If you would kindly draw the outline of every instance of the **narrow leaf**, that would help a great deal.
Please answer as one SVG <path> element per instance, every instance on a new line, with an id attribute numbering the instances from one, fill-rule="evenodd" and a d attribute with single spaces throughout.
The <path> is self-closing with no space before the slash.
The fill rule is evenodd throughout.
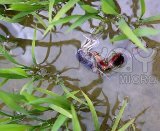
<path id="1" fill-rule="evenodd" d="M 146 51 L 148 50 L 146 49 L 138 38 L 133 32 L 127 24 L 123 18 L 122 17 L 118 23 L 119 27 L 119 28 L 123 34 L 124 34 L 134 43 L 140 48 Z"/>
<path id="2" fill-rule="evenodd" d="M 153 28 L 145 27 L 143 28 L 138 28 L 134 30 L 133 29 L 134 34 L 138 37 L 142 37 L 151 36 L 158 35 L 160 32 L 160 30 L 157 30 Z M 111 42 L 120 41 L 120 40 L 124 40 L 128 39 L 126 35 L 122 34 L 115 36 L 111 39 Z"/>
<path id="3" fill-rule="evenodd" d="M 141 14 L 140 18 L 145 14 L 146 8 L 145 4 L 145 0 L 140 0 L 141 8 Z"/>
<path id="4" fill-rule="evenodd" d="M 2 54 L 6 59 L 15 64 L 20 65 L 22 66 L 23 65 L 19 63 L 5 50 L 0 44 L 0 53 L 2 53 Z"/>
<path id="5" fill-rule="evenodd" d="M 82 100 L 78 98 L 67 90 L 67 88 L 62 84 L 60 84 L 64 91 L 67 95 L 69 97 L 70 97 L 75 100 L 82 104 L 86 105 L 88 104 L 82 101 Z"/>
<path id="6" fill-rule="evenodd" d="M 19 79 L 28 78 L 29 76 L 28 75 L 23 69 L 19 68 L 1 68 L 0 71 L 0 77 L 8 79 Z"/>
<path id="7" fill-rule="evenodd" d="M 130 126 L 134 123 L 135 119 L 132 119 L 129 121 L 119 129 L 117 130 L 120 131 L 126 131 L 129 127 Z"/>
<path id="8" fill-rule="evenodd" d="M 122 118 L 124 111 L 127 105 L 127 99 L 125 99 L 121 108 L 117 116 L 116 115 L 116 119 L 113 126 L 112 125 L 112 130 L 110 131 L 116 131 L 117 128 L 121 118 Z"/>
<path id="9" fill-rule="evenodd" d="M 60 18 L 64 16 L 66 12 L 72 8 L 79 0 L 69 0 L 63 7 L 59 12 L 58 10 L 58 12 L 54 18 L 52 22 L 55 21 L 59 20 Z"/>
<path id="10" fill-rule="evenodd" d="M 74 107 L 75 106 L 71 105 L 72 117 L 73 115 L 72 120 L 73 131 L 82 131 L 78 118 Z"/>
<path id="11" fill-rule="evenodd" d="M 72 118 L 72 114 L 67 110 L 60 107 L 52 104 L 52 105 L 49 106 L 49 107 L 63 115 L 64 115 L 69 118 Z"/>
<path id="12" fill-rule="evenodd" d="M 32 12 L 30 11 L 24 11 L 26 12 L 21 12 L 13 16 L 12 18 L 13 22 L 15 20 L 17 20 L 26 16 L 30 14 Z"/>
<path id="13" fill-rule="evenodd" d="M 87 12 L 88 13 L 98 13 L 98 10 L 97 10 L 91 6 L 89 5 L 81 5 L 81 8 Z"/>
<path id="14" fill-rule="evenodd" d="M 31 126 L 26 125 L 14 124 L 3 124 L 1 125 L 0 126 L 0 130 L 3 131 L 3 130 L 6 131 L 27 131 L 31 129 Z"/>
<path id="15" fill-rule="evenodd" d="M 54 97 L 50 98 L 39 98 L 35 100 L 29 102 L 29 104 L 38 105 L 46 103 L 47 104 L 53 104 L 63 108 L 67 110 L 70 110 L 70 105 L 69 101 L 65 100 L 64 97 L 60 96 L 58 97 L 56 97 L 52 98 Z"/>
<path id="16" fill-rule="evenodd" d="M 47 26 L 41 17 L 37 14 L 36 13 L 32 13 L 32 14 L 38 21 L 46 30 Z"/>
<path id="17" fill-rule="evenodd" d="M 0 93 L 0 100 L 4 102 L 9 108 L 15 111 L 23 113 L 26 113 L 25 109 L 24 109 L 20 106 L 18 105 L 16 101 L 18 98 L 16 98 L 17 96 L 10 93 L 5 92 L 1 90 Z"/>
<path id="18" fill-rule="evenodd" d="M 45 8 L 44 7 L 43 5 L 31 5 L 24 3 L 18 3 L 16 4 L 12 4 L 8 10 L 22 11 L 35 11 L 41 9 Z"/>
<path id="19" fill-rule="evenodd" d="M 67 119 L 67 117 L 61 114 L 61 115 L 58 116 L 58 117 L 54 123 L 54 125 L 52 127 L 51 131 L 58 131 L 59 129 L 64 123 Z"/>
<path id="20" fill-rule="evenodd" d="M 110 2 L 107 0 L 102 0 L 102 5 L 101 3 L 102 9 L 102 10 L 105 14 L 118 15 L 118 12 L 114 9 L 114 5 L 113 7 Z M 113 1 L 112 2 L 113 4 Z"/>
<path id="21" fill-rule="evenodd" d="M 0 81 L 0 87 L 4 87 L 2 86 L 8 82 L 8 79 L 4 79 L 1 83 Z"/>
<path id="22" fill-rule="evenodd" d="M 71 25 L 67 31 L 68 32 L 69 32 L 75 28 L 82 25 L 84 22 L 94 17 L 96 15 L 92 14 L 87 14 L 83 16 L 82 16 L 78 19 Z"/>
<path id="23" fill-rule="evenodd" d="M 11 23 L 16 23 L 21 21 L 21 19 L 12 19 L 8 17 L 3 17 L 5 16 L 0 15 L 0 20 L 3 21 Z"/>
<path id="24" fill-rule="evenodd" d="M 97 114 L 93 105 L 93 104 L 86 94 L 83 92 L 82 92 L 87 102 L 91 112 L 93 121 L 94 123 L 95 129 L 96 131 L 100 131 L 100 127 L 98 119 Z"/>
<path id="25" fill-rule="evenodd" d="M 62 25 L 72 20 L 77 19 L 81 17 L 80 15 L 71 15 L 73 16 L 68 16 L 60 19 L 56 21 L 52 21 L 46 30 L 45 29 L 44 36 L 56 25 Z"/>
<path id="26" fill-rule="evenodd" d="M 144 24 L 147 23 L 152 23 L 153 21 L 153 23 L 157 21 L 160 21 L 160 15 L 155 15 L 157 16 L 152 16 L 144 19 L 139 21 Z"/>
<path id="27" fill-rule="evenodd" d="M 49 23 L 51 23 L 52 19 L 52 13 L 53 5 L 55 4 L 55 0 L 49 0 L 49 14 L 48 19 L 49 17 Z"/>
<path id="28" fill-rule="evenodd" d="M 35 56 L 35 47 L 36 35 L 36 30 L 35 28 L 34 33 L 32 44 L 32 59 L 34 64 L 37 65 L 36 59 Z"/>
<path id="29" fill-rule="evenodd" d="M 0 0 L 0 4 L 11 4 L 21 2 L 25 1 L 23 0 Z"/>

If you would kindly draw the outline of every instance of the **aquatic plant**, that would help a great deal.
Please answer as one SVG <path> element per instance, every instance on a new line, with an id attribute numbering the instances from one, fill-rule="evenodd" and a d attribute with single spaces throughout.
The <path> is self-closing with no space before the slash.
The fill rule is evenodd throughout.
<path id="1" fill-rule="evenodd" d="M 2 44 L 0 47 L 0 54 L 6 59 L 14 65 L 12 68 L 0 68 L 0 77 L 3 79 L 0 84 L 1 89 L 10 79 L 26 79 L 29 81 L 21 88 L 19 92 L 13 93 L 8 92 L 2 89 L 0 91 L 0 97 L 2 110 L 0 112 L 1 116 L 0 121 L 0 129 L 11 130 L 50 130 L 55 131 L 60 129 L 73 130 L 77 131 L 86 129 L 84 122 L 83 123 L 84 118 L 83 113 L 87 112 L 91 112 L 94 128 L 96 130 L 124 131 L 128 128 L 135 130 L 135 118 L 128 120 L 121 124 L 123 114 L 127 103 L 127 99 L 125 99 L 118 113 L 112 118 L 108 112 L 104 113 L 96 110 L 96 106 L 104 106 L 108 109 L 108 101 L 105 102 L 97 98 L 100 93 L 103 92 L 97 89 L 93 90 L 98 94 L 94 100 L 91 99 L 92 94 L 87 92 L 93 87 L 90 86 L 80 89 L 66 82 L 63 75 L 58 74 L 68 69 L 61 71 L 56 71 L 51 74 L 41 74 L 41 71 L 45 70 L 42 65 L 37 63 L 34 50 L 36 45 L 36 31 L 39 26 L 43 31 L 44 37 L 49 32 L 56 31 L 57 26 L 63 26 L 68 23 L 69 27 L 67 32 L 77 29 L 85 22 L 91 20 L 98 20 L 101 26 L 95 31 L 103 30 L 105 36 L 109 34 L 111 43 L 122 40 L 129 39 L 141 49 L 146 50 L 145 46 L 141 42 L 140 38 L 146 37 L 160 33 L 159 30 L 147 25 L 154 23 L 159 22 L 160 16 L 152 16 L 148 18 L 144 18 L 144 16 L 146 9 L 144 0 L 140 0 L 141 12 L 138 16 L 136 21 L 130 21 L 120 10 L 118 3 L 112 0 L 100 0 L 100 7 L 89 1 L 77 0 L 42 0 L 44 1 L 36 0 L 0 0 L 0 20 L 13 23 L 19 23 L 26 26 L 24 21 L 30 19 L 28 20 L 34 21 L 34 25 L 28 25 L 35 28 L 34 36 L 32 42 L 32 56 L 33 66 L 28 67 L 28 66 L 22 64 L 12 57 Z M 46 76 L 48 81 L 52 81 L 52 84 L 61 88 L 63 94 L 58 94 L 52 91 L 45 89 L 38 85 L 36 85 L 36 82 L 43 81 Z M 113 37 L 107 30 L 105 26 L 113 24 L 116 28 L 116 32 Z M 85 14 L 76 14 L 72 15 L 73 10 L 78 6 L 84 10 Z M 0 42 L 2 43 L 7 40 L 6 36 L 0 35 Z M 42 115 L 49 113 L 50 118 L 46 118 Z M 48 17 L 41 14 L 41 13 L 47 11 Z M 100 123 L 99 120 L 102 116 L 104 122 Z M 108 118 L 113 124 L 107 124 Z M 8 111 L 4 111 L 3 108 L 7 106 Z M 39 96 L 35 93 L 41 94 Z M 72 80 L 74 79 L 68 78 L 66 78 Z M 104 95 L 106 99 L 108 98 Z"/>

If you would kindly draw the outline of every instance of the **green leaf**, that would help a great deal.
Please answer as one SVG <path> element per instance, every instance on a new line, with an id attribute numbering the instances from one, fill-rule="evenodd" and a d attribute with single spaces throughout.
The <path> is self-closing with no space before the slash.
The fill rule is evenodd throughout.
<path id="1" fill-rule="evenodd" d="M 23 69 L 19 68 L 1 68 L 0 71 L 0 77 L 10 79 L 19 79 L 28 78 L 29 76 L 28 75 Z"/>
<path id="2" fill-rule="evenodd" d="M 100 131 L 100 127 L 98 119 L 97 114 L 93 105 L 93 104 L 86 94 L 83 92 L 82 92 L 87 102 L 91 112 L 93 121 L 94 122 L 94 126 L 96 131 Z"/>
<path id="3" fill-rule="evenodd" d="M 33 85 L 33 80 L 32 80 L 28 82 L 21 88 L 20 94 L 21 94 L 22 96 L 23 92 L 28 92 L 26 93 L 32 94 L 32 93 L 34 89 L 32 88 L 34 88 Z"/>
<path id="4" fill-rule="evenodd" d="M 33 100 L 39 99 L 33 95 L 28 93 L 24 91 L 20 93 L 22 94 L 20 95 L 23 95 L 26 99 L 28 102 L 35 101 Z M 40 111 L 45 111 L 49 109 L 46 107 L 41 106 L 37 105 L 33 105 L 34 109 L 36 109 Z"/>
<path id="5" fill-rule="evenodd" d="M 106 0 L 102 0 L 101 4 L 102 3 L 101 5 L 102 9 L 102 11 L 106 14 L 117 15 L 120 14 L 116 11 L 114 2 L 111 0 L 110 1 Z M 113 7 L 113 5 L 114 5 L 114 6 Z"/>
<path id="6" fill-rule="evenodd" d="M 155 15 L 157 16 L 152 16 L 144 19 L 139 21 L 144 24 L 147 23 L 152 23 L 153 21 L 153 23 L 157 21 L 160 21 L 160 15 Z"/>
<path id="7" fill-rule="evenodd" d="M 15 20 L 8 17 L 3 17 L 5 16 L 0 15 L 0 20 L 3 21 L 11 23 L 17 23 L 21 21 L 21 19 L 15 19 Z"/>
<path id="8" fill-rule="evenodd" d="M 8 60 L 13 63 L 18 65 L 23 66 L 23 65 L 17 62 L 5 49 L 0 45 L 0 54 L 1 52 L 3 56 Z"/>
<path id="9" fill-rule="evenodd" d="M 36 13 L 32 13 L 32 14 L 38 21 L 46 30 L 47 26 L 41 17 L 37 14 Z"/>
<path id="10" fill-rule="evenodd" d="M 110 131 L 116 131 L 117 128 L 121 118 L 122 118 L 124 111 L 127 105 L 127 99 L 125 99 L 121 108 L 117 116 L 116 115 L 116 119 L 113 126 L 112 125 L 112 130 Z"/>
<path id="11" fill-rule="evenodd" d="M 20 99 L 21 96 L 16 95 L 6 92 L 5 92 L 1 90 L 0 91 L 0 100 L 1 100 L 11 109 L 18 112 L 25 113 L 26 114 L 27 113 L 24 108 L 23 108 L 17 104 L 17 103 L 18 98 L 20 102 L 21 97 Z"/>
<path id="12" fill-rule="evenodd" d="M 119 28 L 123 34 L 125 34 L 128 38 L 129 39 L 134 43 L 140 48 L 144 50 L 145 51 L 147 51 L 147 49 L 146 49 L 138 38 L 133 32 L 127 24 L 123 18 L 122 17 L 118 23 L 119 27 Z"/>
<path id="13" fill-rule="evenodd" d="M 34 34 L 32 42 L 32 59 L 34 64 L 37 65 L 35 54 L 35 47 L 36 35 L 36 28 L 34 31 Z"/>
<path id="14" fill-rule="evenodd" d="M 130 126 L 134 123 L 135 119 L 132 119 L 129 121 L 119 129 L 117 130 L 120 131 L 126 131 L 129 127 Z"/>
<path id="15" fill-rule="evenodd" d="M 35 5 L 37 4 L 31 5 L 24 3 L 18 3 L 16 4 L 12 4 L 8 10 L 22 11 L 28 11 L 26 12 L 31 11 L 35 11 L 41 9 L 42 9 L 46 6 L 40 5 Z"/>
<path id="16" fill-rule="evenodd" d="M 70 10 L 79 0 L 70 0 L 61 8 L 60 12 L 59 10 L 58 12 L 54 18 L 52 22 L 55 21 L 59 20 L 60 18 L 64 16 L 66 12 Z"/>
<path id="17" fill-rule="evenodd" d="M 82 104 L 86 105 L 88 104 L 82 101 L 82 100 L 78 98 L 67 90 L 67 88 L 62 84 L 60 84 L 64 91 L 67 95 L 69 97 L 70 97 L 75 100 Z"/>
<path id="18" fill-rule="evenodd" d="M 75 28 L 82 25 L 84 22 L 94 17 L 96 15 L 94 14 L 87 14 L 83 16 L 82 16 L 78 19 L 71 25 L 67 31 L 68 32 L 69 32 Z"/>
<path id="19" fill-rule="evenodd" d="M 0 0 L 0 4 L 11 4 L 21 2 L 25 1 L 23 0 Z"/>
<path id="20" fill-rule="evenodd" d="M 53 104 L 63 108 L 67 110 L 70 110 L 70 102 L 65 99 L 65 98 L 61 96 L 56 96 L 58 97 L 46 98 L 39 98 L 35 100 L 29 102 L 29 104 L 37 105 L 46 103 L 47 104 Z"/>
<path id="21" fill-rule="evenodd" d="M 15 20 L 19 20 L 19 19 L 24 17 L 31 13 L 31 11 L 24 11 L 26 12 L 21 12 L 13 16 L 12 18 L 13 22 Z"/>
<path id="22" fill-rule="evenodd" d="M 67 117 L 61 114 L 61 116 L 60 114 L 54 123 L 54 125 L 52 127 L 51 131 L 58 131 L 59 129 L 67 119 Z"/>
<path id="23" fill-rule="evenodd" d="M 32 127 L 27 125 L 13 124 L 2 124 L 4 125 L 0 125 L 0 130 L 3 131 L 1 130 L 8 131 L 29 131 L 31 128 Z"/>
<path id="24" fill-rule="evenodd" d="M 45 29 L 44 36 L 56 25 L 61 25 L 66 23 L 74 19 L 77 19 L 81 17 L 80 15 L 71 15 L 73 16 L 68 16 L 60 19 L 56 21 L 52 21 L 46 30 Z"/>
<path id="25" fill-rule="evenodd" d="M 153 28 L 145 27 L 143 28 L 138 28 L 134 30 L 133 31 L 134 34 L 138 37 L 142 37 L 151 36 L 158 35 L 160 32 L 160 30 L 157 30 Z M 111 39 L 111 42 L 120 41 L 120 40 L 124 40 L 128 39 L 126 35 L 122 34 L 115 36 Z"/>
<path id="26" fill-rule="evenodd" d="M 0 124 L 5 124 L 9 123 L 12 119 L 12 117 L 2 117 L 4 118 L 0 118 Z"/>
<path id="27" fill-rule="evenodd" d="M 49 15 L 48 13 L 49 17 L 48 15 L 49 21 L 50 24 L 52 20 L 52 13 L 53 5 L 55 4 L 55 0 L 49 0 Z"/>
<path id="28" fill-rule="evenodd" d="M 141 14 L 140 18 L 144 15 L 146 11 L 145 0 L 140 0 L 141 8 Z"/>
<path id="29" fill-rule="evenodd" d="M 88 13 L 98 13 L 98 10 L 97 10 L 91 6 L 89 5 L 84 5 L 86 4 L 82 5 L 81 4 L 81 8 L 87 12 Z"/>
<path id="30" fill-rule="evenodd" d="M 0 87 L 3 87 L 4 84 L 8 82 L 8 79 L 4 79 L 1 83 L 0 81 Z"/>
<path id="31" fill-rule="evenodd" d="M 73 131 L 81 131 L 82 130 L 77 116 L 75 109 L 73 105 L 71 105 L 71 107 L 72 117 L 73 115 L 72 120 Z"/>
<path id="32" fill-rule="evenodd" d="M 72 118 L 72 114 L 67 110 L 55 105 L 51 104 L 50 106 L 49 104 L 49 107 L 63 115 L 64 115 L 69 118 Z"/>

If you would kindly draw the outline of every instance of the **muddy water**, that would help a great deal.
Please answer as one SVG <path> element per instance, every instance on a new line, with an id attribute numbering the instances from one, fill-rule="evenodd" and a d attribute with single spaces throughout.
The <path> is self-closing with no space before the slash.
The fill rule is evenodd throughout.
<path id="1" fill-rule="evenodd" d="M 64 71 L 61 75 L 65 78 L 66 82 L 65 84 L 72 89 L 81 88 L 85 91 L 91 93 L 93 101 L 99 96 L 99 99 L 103 99 L 102 92 L 100 96 L 98 95 L 102 89 L 104 93 L 108 98 L 112 112 L 109 114 L 113 114 L 115 106 L 118 103 L 117 98 L 118 96 L 118 100 L 122 101 L 124 97 L 129 96 L 129 103 L 126 109 L 123 119 L 125 120 L 137 116 L 140 112 L 140 115 L 136 121 L 137 127 L 143 131 L 158 131 L 160 128 L 159 121 L 160 123 L 160 110 L 159 112 L 160 104 L 160 83 L 158 80 L 160 75 L 159 63 L 159 59 L 160 55 L 154 50 L 150 49 L 148 54 L 141 51 L 140 53 L 136 52 L 133 45 L 128 41 L 117 42 L 116 44 L 112 45 L 109 43 L 109 39 L 101 40 L 99 47 L 95 49 L 100 52 L 105 56 L 112 50 L 115 49 L 121 50 L 125 47 L 127 49 L 125 53 L 127 56 L 127 61 L 126 66 L 119 70 L 115 71 L 107 77 L 100 78 L 97 74 L 95 74 L 88 70 L 82 65 L 78 62 L 75 56 L 76 52 L 80 45 L 85 39 L 82 34 L 84 33 L 80 31 L 73 31 L 67 34 L 60 33 L 54 34 L 53 32 L 52 37 L 48 36 L 44 39 L 42 39 L 43 34 L 39 30 L 37 33 L 37 45 L 35 50 L 37 62 L 41 64 L 41 68 L 43 69 L 42 74 L 47 70 L 53 73 Z M 1 22 L 1 28 L 4 29 L 0 31 L 0 33 L 10 36 L 10 40 L 17 45 L 17 48 L 12 49 L 11 53 L 16 55 L 16 59 L 23 63 L 27 65 L 32 65 L 31 48 L 31 40 L 33 37 L 33 33 L 34 29 L 30 27 L 24 27 L 18 24 L 12 24 Z M 137 0 L 127 1 L 129 0 L 118 1 L 122 8 L 122 12 L 126 12 L 126 14 L 133 17 L 137 17 L 136 12 L 139 12 L 137 4 L 136 5 Z M 158 14 L 160 11 L 160 1 L 156 1 L 152 2 L 148 0 L 146 0 L 147 6 L 147 11 L 144 17 L 146 17 Z M 18 90 L 26 81 L 22 80 L 15 81 L 9 81 L 6 86 L 6 90 L 14 91 Z M 88 118 L 83 122 L 88 122 L 85 128 L 87 131 L 93 130 L 93 126 L 89 119 L 91 119 L 89 113 L 83 113 Z M 155 41 L 148 40 L 149 46 L 150 48 L 154 44 L 159 44 L 158 42 L 160 39 L 159 37 L 152 37 L 150 38 Z M 0 67 L 10 67 L 13 66 L 7 63 L 10 63 L 1 58 Z M 51 90 L 54 85 L 45 81 L 40 87 L 45 87 Z M 90 31 L 89 23 L 85 23 L 82 27 L 82 30 Z M 64 32 L 67 28 L 66 26 L 59 31 Z M 57 88 L 54 88 L 54 91 L 59 92 L 61 91 Z M 97 107 L 100 111 L 105 110 Z M 84 13 L 80 10 L 78 10 L 79 13 Z M 159 27 L 157 24 L 156 26 L 158 29 Z M 135 4 L 132 3 L 132 1 L 136 3 Z M 102 129 L 105 130 L 105 127 Z M 97 24 L 96 22 L 93 23 Z"/>

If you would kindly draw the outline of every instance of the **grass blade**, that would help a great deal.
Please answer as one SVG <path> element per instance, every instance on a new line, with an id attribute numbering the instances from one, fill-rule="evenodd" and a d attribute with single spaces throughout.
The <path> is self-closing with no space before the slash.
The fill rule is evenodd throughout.
<path id="1" fill-rule="evenodd" d="M 78 19 L 71 25 L 67 31 L 68 32 L 69 32 L 75 28 L 82 25 L 83 23 L 89 19 L 93 18 L 95 15 L 96 14 L 87 14 L 83 16 L 82 16 Z"/>
<path id="2" fill-rule="evenodd" d="M 67 119 L 67 117 L 63 115 L 59 115 L 54 124 L 52 127 L 51 131 L 58 131 L 59 129 L 64 123 Z"/>
<path id="3" fill-rule="evenodd" d="M 115 5 L 113 1 L 111 0 L 110 1 L 106 0 L 101 0 L 101 4 L 102 10 L 105 14 L 118 15 L 119 14 L 114 7 L 115 7 Z M 114 5 L 114 6 L 113 7 L 113 5 Z"/>
<path id="4" fill-rule="evenodd" d="M 34 64 L 37 65 L 35 54 L 35 47 L 36 35 L 36 30 L 35 28 L 34 33 L 32 44 L 32 59 Z"/>
<path id="5" fill-rule="evenodd" d="M 60 107 L 52 104 L 52 105 L 49 106 L 49 107 L 63 115 L 69 118 L 72 118 L 72 114 L 67 110 Z"/>
<path id="6" fill-rule="evenodd" d="M 48 95 L 54 97 L 58 97 L 60 96 L 55 93 L 51 91 L 41 88 L 36 88 L 36 90 L 40 92 Z"/>
<path id="7" fill-rule="evenodd" d="M 2 86 L 7 83 L 9 79 L 5 79 L 1 82 L 0 83 L 0 87 L 4 87 Z"/>
<path id="8" fill-rule="evenodd" d="M 92 114 L 92 116 L 94 123 L 95 129 L 96 131 L 100 131 L 100 127 L 98 119 L 97 114 L 93 105 L 93 104 L 86 94 L 83 92 L 82 93 L 84 96 L 87 102 L 89 107 Z"/>
<path id="9" fill-rule="evenodd" d="M 11 109 L 17 112 L 25 113 L 26 115 L 27 111 L 26 113 L 25 109 L 18 105 L 16 100 L 18 99 L 17 95 L 12 94 L 7 92 L 5 92 L 1 90 L 0 91 L 0 100 L 1 100 Z"/>
<path id="10" fill-rule="evenodd" d="M 30 14 L 32 12 L 30 11 L 24 11 L 26 12 L 21 12 L 13 16 L 12 18 L 13 22 L 15 20 L 17 20 L 26 16 Z"/>
<path id="11" fill-rule="evenodd" d="M 117 130 L 120 131 L 126 131 L 129 127 L 130 126 L 134 123 L 135 119 L 132 119 L 129 121 L 119 129 Z"/>
<path id="12" fill-rule="evenodd" d="M 31 129 L 32 127 L 27 125 L 13 124 L 2 124 L 4 125 L 0 125 L 0 130 L 3 131 L 1 130 L 8 131 L 27 131 Z"/>
<path id="13" fill-rule="evenodd" d="M 55 0 L 49 0 L 49 14 L 48 19 L 49 17 L 49 23 L 51 23 L 52 19 L 52 13 L 53 5 L 55 4 Z"/>
<path id="14" fill-rule="evenodd" d="M 54 97 L 50 98 L 39 98 L 35 100 L 29 102 L 29 104 L 38 105 L 46 103 L 47 104 L 53 104 L 63 108 L 67 110 L 70 110 L 70 102 L 65 99 L 64 97 L 60 96 L 58 97 L 56 97 L 52 98 Z"/>
<path id="15" fill-rule="evenodd" d="M 32 14 L 38 21 L 46 30 L 47 26 L 41 17 L 37 14 L 36 13 L 32 13 Z"/>
<path id="16" fill-rule="evenodd" d="M 24 3 L 18 3 L 16 4 L 11 4 L 10 8 L 8 10 L 22 11 L 32 11 L 32 12 L 43 8 L 46 6 L 40 5 L 35 5 L 37 4 L 32 5 Z"/>
<path id="17" fill-rule="evenodd" d="M 0 77 L 8 79 L 19 79 L 28 78 L 29 76 L 28 75 L 23 69 L 19 68 L 1 68 L 0 71 Z"/>
<path id="18" fill-rule="evenodd" d="M 114 123 L 112 127 L 112 130 L 110 131 L 116 131 L 117 128 L 121 118 L 122 118 L 124 111 L 127 105 L 127 99 L 125 99 L 121 108 L 118 114 Z"/>
<path id="19" fill-rule="evenodd" d="M 140 18 L 143 17 L 144 13 L 145 15 L 146 9 L 145 0 L 140 0 L 141 8 L 141 14 Z"/>
<path id="20" fill-rule="evenodd" d="M 155 15 L 157 16 L 152 16 L 139 21 L 142 23 L 145 24 L 149 23 L 153 23 L 157 21 L 160 21 L 160 15 Z"/>
<path id="21" fill-rule="evenodd" d="M 91 6 L 89 5 L 82 4 L 81 7 L 82 9 L 88 13 L 92 13 L 97 14 L 98 12 L 98 10 L 97 10 Z"/>
<path id="22" fill-rule="evenodd" d="M 13 63 L 17 65 L 23 66 L 23 65 L 17 62 L 5 49 L 0 45 L 0 54 L 1 52 L 3 56 L 8 60 Z"/>
<path id="23" fill-rule="evenodd" d="M 134 30 L 133 29 L 133 33 L 138 37 L 141 37 L 152 36 L 156 35 L 160 33 L 160 30 L 157 30 L 153 28 L 145 27 L 143 28 L 138 28 Z M 124 40 L 128 39 L 126 35 L 122 34 L 115 36 L 111 39 L 111 42 L 120 41 L 120 40 Z"/>
<path id="24" fill-rule="evenodd" d="M 71 15 L 73 16 L 68 16 L 60 19 L 56 21 L 52 21 L 46 30 L 45 29 L 44 36 L 56 25 L 62 25 L 74 19 L 77 19 L 81 17 L 80 15 Z"/>
<path id="25" fill-rule="evenodd" d="M 25 1 L 23 0 L 1 0 L 0 3 L 1 4 L 11 4 L 21 2 Z"/>
<path id="26" fill-rule="evenodd" d="M 79 0 L 70 0 L 67 2 L 68 3 L 64 5 L 61 10 L 57 13 L 52 22 L 55 21 L 59 20 L 60 18 L 64 16 L 66 12 L 72 8 L 78 1 L 81 1 Z"/>
<path id="27" fill-rule="evenodd" d="M 62 84 L 60 84 L 64 91 L 67 95 L 69 97 L 70 97 L 75 100 L 82 104 L 86 105 L 88 104 L 82 101 L 82 100 L 78 98 L 67 90 L 67 88 Z"/>
<path id="28" fill-rule="evenodd" d="M 32 88 L 34 88 L 33 85 L 33 80 L 32 80 L 28 82 L 21 88 L 20 93 L 22 96 L 23 92 L 28 92 L 26 93 L 32 94 L 32 93 L 34 89 Z"/>
<path id="29" fill-rule="evenodd" d="M 82 130 L 77 116 L 75 109 L 73 105 L 71 105 L 72 117 L 73 115 L 72 120 L 73 131 L 81 131 Z"/>
<path id="30" fill-rule="evenodd" d="M 21 21 L 23 20 L 21 19 L 15 19 L 15 20 L 8 17 L 3 17 L 5 16 L 0 15 L 0 20 L 3 21 L 11 23 L 17 23 Z"/>
<path id="31" fill-rule="evenodd" d="M 128 38 L 129 39 L 134 43 L 140 48 L 144 50 L 144 51 L 148 51 L 147 50 L 143 45 L 136 35 L 135 35 L 131 29 L 127 24 L 123 18 L 122 17 L 118 23 L 119 27 L 119 28 L 123 34 L 127 36 Z"/>

